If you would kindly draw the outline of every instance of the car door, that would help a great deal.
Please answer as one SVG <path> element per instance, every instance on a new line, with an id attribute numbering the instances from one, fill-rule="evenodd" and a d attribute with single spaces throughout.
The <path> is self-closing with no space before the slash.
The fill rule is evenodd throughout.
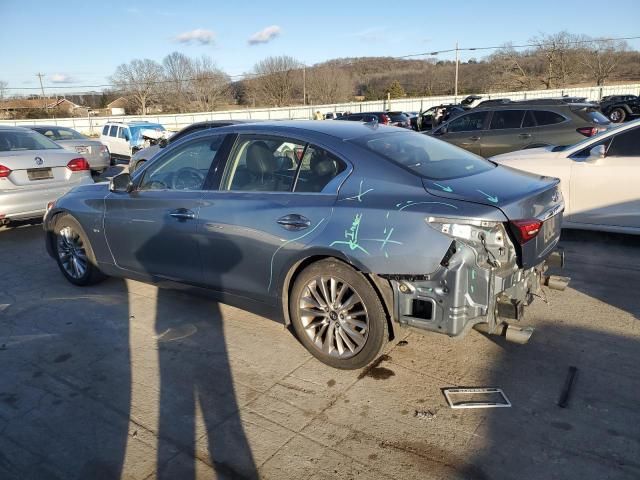
<path id="1" fill-rule="evenodd" d="M 640 228 L 640 190 L 637 185 L 640 178 L 640 126 L 619 133 L 601 143 L 606 147 L 606 153 L 604 158 L 589 157 L 589 151 L 576 152 L 571 174 L 571 190 L 573 210 L 571 221 L 588 224 Z"/>
<path id="2" fill-rule="evenodd" d="M 198 218 L 207 177 L 215 165 L 215 158 L 223 140 L 223 135 L 201 137 L 184 143 L 176 144 L 136 176 L 134 189 L 129 193 L 110 193 L 105 200 L 105 211 L 104 226 L 106 239 L 116 264 L 123 269 L 146 275 L 197 284 L 202 282 L 199 246 L 196 234 Z"/>
<path id="3" fill-rule="evenodd" d="M 336 199 L 339 182 L 346 174 L 346 164 L 323 147 L 311 144 L 298 138 L 259 134 L 239 134 L 229 157 L 219 191 L 205 192 L 199 220 L 200 227 L 202 260 L 206 284 L 211 288 L 269 303 L 276 302 L 277 280 L 287 260 L 319 234 L 328 222 Z"/>
<path id="4" fill-rule="evenodd" d="M 481 140 L 487 117 L 487 111 L 480 111 L 478 112 L 473 112 L 461 115 L 439 127 L 434 133 L 436 137 L 477 154 L 481 154 Z"/>
<path id="5" fill-rule="evenodd" d="M 482 133 L 480 153 L 485 157 L 488 157 L 521 149 L 527 146 L 532 135 L 527 128 L 523 128 L 523 122 L 525 119 L 525 111 L 515 109 L 493 110 L 489 124 L 489 128 Z"/>

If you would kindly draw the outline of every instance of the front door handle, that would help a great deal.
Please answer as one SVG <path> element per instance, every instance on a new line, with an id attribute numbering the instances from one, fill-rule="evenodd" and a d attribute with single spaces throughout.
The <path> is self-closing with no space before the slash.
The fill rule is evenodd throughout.
<path id="1" fill-rule="evenodd" d="M 287 230 L 301 230 L 307 228 L 311 225 L 311 221 L 305 217 L 301 215 L 297 214 L 290 214 L 279 218 L 277 221 L 277 223 Z"/>
<path id="2" fill-rule="evenodd" d="M 192 211 L 184 208 L 180 208 L 169 212 L 170 216 L 179 220 L 182 220 L 195 219 L 195 213 Z"/>
<path id="3" fill-rule="evenodd" d="M 527 133 L 523 133 L 519 134 L 519 137 L 523 139 L 526 139 L 531 138 L 531 134 Z"/>
<path id="4" fill-rule="evenodd" d="M 474 142 L 479 140 L 481 138 L 478 136 L 473 136 L 468 138 L 470 139 L 468 140 L 474 141 Z"/>

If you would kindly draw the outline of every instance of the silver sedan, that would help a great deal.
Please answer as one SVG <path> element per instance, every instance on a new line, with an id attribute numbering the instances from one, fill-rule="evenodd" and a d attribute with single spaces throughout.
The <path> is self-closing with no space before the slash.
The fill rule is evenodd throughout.
<path id="1" fill-rule="evenodd" d="M 0 225 L 7 224 L 14 220 L 41 218 L 44 214 L 48 204 L 64 194 L 76 185 L 93 183 L 88 162 L 83 156 L 68 151 L 39 133 L 25 128 L 0 126 Z"/>
<path id="2" fill-rule="evenodd" d="M 101 173 L 110 166 L 110 154 L 108 148 L 99 141 L 91 139 L 70 128 L 51 125 L 35 125 L 31 126 L 24 126 L 44 135 L 69 151 L 75 152 L 83 156 L 88 162 L 92 171 Z"/>

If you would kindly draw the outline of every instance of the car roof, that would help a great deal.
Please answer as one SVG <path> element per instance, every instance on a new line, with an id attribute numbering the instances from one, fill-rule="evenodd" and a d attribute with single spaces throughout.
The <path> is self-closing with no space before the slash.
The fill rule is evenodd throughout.
<path id="1" fill-rule="evenodd" d="M 20 132 L 23 131 L 27 131 L 31 132 L 31 129 L 27 127 L 17 126 L 4 125 L 0 125 L 0 130 L 5 131 L 16 131 Z"/>
<path id="2" fill-rule="evenodd" d="M 303 132 L 321 133 L 341 140 L 357 138 L 375 133 L 395 133 L 402 132 L 403 129 L 376 124 L 370 124 L 355 122 L 338 122 L 318 120 L 292 120 L 288 121 L 270 121 L 242 124 L 238 124 L 226 127 L 222 127 L 215 130 L 222 132 L 229 130 L 240 132 L 244 130 L 256 131 L 275 132 L 286 134 L 293 134 Z"/>
<path id="3" fill-rule="evenodd" d="M 24 128 L 32 129 L 39 128 L 62 128 L 67 129 L 74 130 L 73 128 L 59 125 L 39 124 L 34 124 L 32 125 L 23 125 Z"/>

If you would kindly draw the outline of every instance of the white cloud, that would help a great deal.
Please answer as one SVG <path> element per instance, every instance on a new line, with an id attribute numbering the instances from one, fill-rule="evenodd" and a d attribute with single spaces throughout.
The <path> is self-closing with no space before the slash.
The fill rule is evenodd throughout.
<path id="1" fill-rule="evenodd" d="M 50 81 L 53 83 L 71 83 L 75 82 L 75 79 L 69 75 L 62 73 L 55 73 L 50 76 Z"/>
<path id="2" fill-rule="evenodd" d="M 254 45 L 267 43 L 274 39 L 281 34 L 281 28 L 276 25 L 271 25 L 255 33 L 250 37 L 249 36 L 248 42 L 250 45 Z"/>
<path id="3" fill-rule="evenodd" d="M 196 42 L 202 45 L 207 45 L 213 43 L 215 38 L 215 32 L 210 30 L 202 29 L 195 29 L 195 30 L 184 32 L 174 37 L 174 42 L 189 44 L 193 42 Z"/>

